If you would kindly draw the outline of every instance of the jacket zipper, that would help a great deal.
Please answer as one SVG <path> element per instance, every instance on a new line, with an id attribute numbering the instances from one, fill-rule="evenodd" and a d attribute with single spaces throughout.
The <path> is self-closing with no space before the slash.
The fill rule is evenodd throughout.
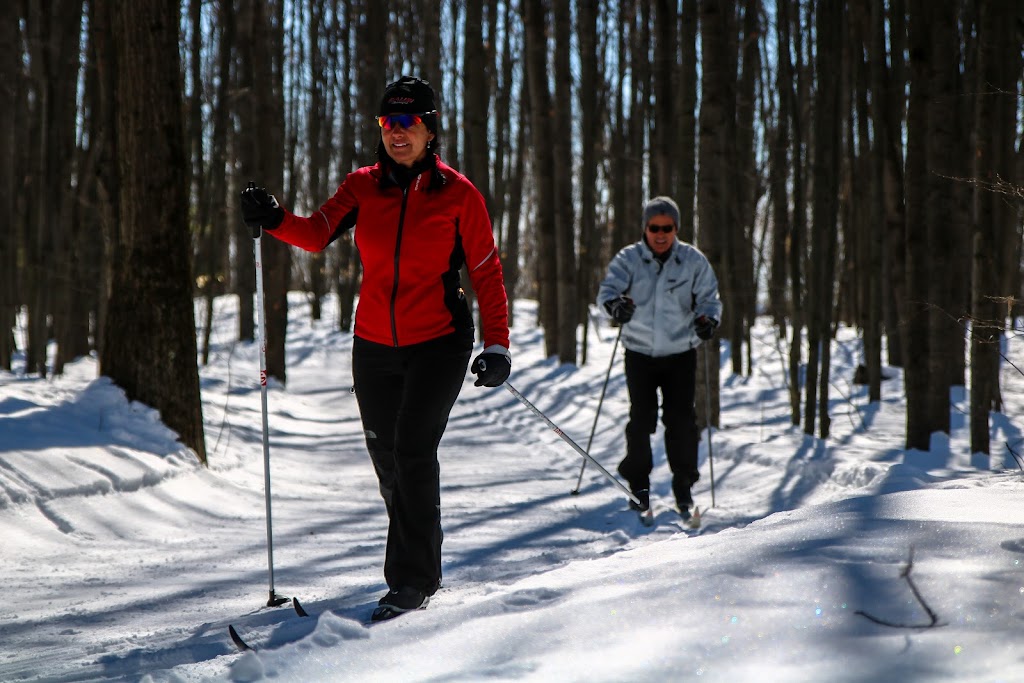
<path id="1" fill-rule="evenodd" d="M 394 348 L 399 346 L 397 335 L 396 310 L 396 305 L 399 283 L 399 259 L 408 197 L 408 185 L 401 190 L 403 194 L 395 248 L 393 266 L 394 276 L 393 287 L 390 304 L 390 316 L 393 342 Z"/>

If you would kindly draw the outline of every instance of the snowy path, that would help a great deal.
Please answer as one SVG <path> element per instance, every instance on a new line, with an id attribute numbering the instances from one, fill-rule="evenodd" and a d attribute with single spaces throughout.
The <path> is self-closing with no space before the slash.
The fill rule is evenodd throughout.
<path id="1" fill-rule="evenodd" d="M 127 405 L 88 359 L 72 365 L 64 378 L 43 382 L 0 373 L 0 575 L 8 598 L 0 612 L 0 681 L 399 680 L 713 680 L 717 681 L 916 680 L 1018 680 L 1024 661 L 1013 642 L 1024 618 L 1024 486 L 1018 472 L 970 472 L 960 433 L 928 470 L 902 451 L 903 405 L 895 383 L 880 406 L 866 407 L 862 388 L 848 385 L 856 359 L 851 336 L 839 343 L 837 384 L 850 399 L 834 396 L 834 438 L 823 444 L 789 425 L 787 397 L 771 329 L 758 328 L 757 369 L 751 378 L 723 377 L 723 428 L 714 435 L 716 508 L 710 506 L 710 478 L 705 448 L 695 498 L 705 512 L 703 529 L 693 533 L 664 507 L 651 530 L 640 525 L 622 493 L 589 467 L 580 496 L 570 496 L 581 462 L 576 453 L 507 391 L 465 385 L 441 447 L 445 583 L 426 611 L 369 628 L 365 619 L 385 587 L 381 575 L 386 523 L 350 390 L 349 341 L 326 320 L 311 326 L 301 298 L 295 298 L 289 336 L 289 385 L 270 394 L 276 588 L 299 598 L 314 617 L 300 620 L 288 608 L 260 609 L 268 596 L 259 392 L 252 381 L 255 347 L 230 342 L 236 322 L 228 300 L 220 300 L 211 365 L 202 374 L 210 469 L 197 466 L 148 408 Z M 591 363 L 576 369 L 545 359 L 538 330 L 524 323 L 513 332 L 514 385 L 582 446 L 586 444 L 612 345 L 608 329 L 591 339 Z M 613 373 L 591 452 L 612 472 L 619 458 L 627 399 L 620 369 Z M 915 547 L 914 578 L 946 627 L 923 630 L 886 630 L 853 613 L 859 609 L 915 624 L 926 616 L 898 575 Z M 657 447 L 654 498 L 670 504 L 669 472 Z M 227 624 L 234 623 L 262 651 L 239 656 L 227 637 Z M 995 435 L 1006 440 L 1018 433 L 1012 420 L 997 416 Z M 1007 403 L 1019 402 L 1023 383 L 1007 375 Z M 533 319 L 528 304 L 519 304 L 519 320 Z"/>

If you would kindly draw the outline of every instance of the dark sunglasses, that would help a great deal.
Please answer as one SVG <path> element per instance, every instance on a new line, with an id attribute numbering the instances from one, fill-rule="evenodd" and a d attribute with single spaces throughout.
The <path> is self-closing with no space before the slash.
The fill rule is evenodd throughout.
<path id="1" fill-rule="evenodd" d="M 659 232 L 666 233 L 670 233 L 676 229 L 675 225 L 659 225 L 649 224 L 646 226 L 648 231 L 655 234 Z"/>
<path id="2" fill-rule="evenodd" d="M 376 119 L 380 127 L 386 130 L 391 130 L 396 126 L 408 129 L 418 124 L 423 123 L 423 116 L 425 116 L 436 113 L 436 111 L 431 111 L 418 114 L 394 114 L 377 116 Z"/>

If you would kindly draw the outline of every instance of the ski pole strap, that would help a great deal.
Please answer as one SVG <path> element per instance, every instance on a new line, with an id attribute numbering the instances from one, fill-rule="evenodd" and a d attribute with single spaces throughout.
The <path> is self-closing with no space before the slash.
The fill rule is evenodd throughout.
<path id="1" fill-rule="evenodd" d="M 611 481 L 626 494 L 629 499 L 640 506 L 640 500 L 624 485 L 595 459 L 569 437 L 543 413 L 527 399 L 506 380 L 504 385 L 515 397 L 540 418 L 560 437 L 576 450 L 580 455 L 593 464 Z"/>

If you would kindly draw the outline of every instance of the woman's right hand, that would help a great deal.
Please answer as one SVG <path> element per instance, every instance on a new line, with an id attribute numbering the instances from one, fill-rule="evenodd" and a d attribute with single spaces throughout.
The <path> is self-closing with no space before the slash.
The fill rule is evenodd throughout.
<path id="1" fill-rule="evenodd" d="M 274 196 L 269 194 L 264 187 L 256 187 L 254 183 L 250 182 L 247 188 L 242 191 L 240 200 L 243 222 L 253 230 L 254 236 L 258 236 L 259 229 L 270 230 L 276 229 L 283 220 L 285 212 L 280 206 Z"/>

